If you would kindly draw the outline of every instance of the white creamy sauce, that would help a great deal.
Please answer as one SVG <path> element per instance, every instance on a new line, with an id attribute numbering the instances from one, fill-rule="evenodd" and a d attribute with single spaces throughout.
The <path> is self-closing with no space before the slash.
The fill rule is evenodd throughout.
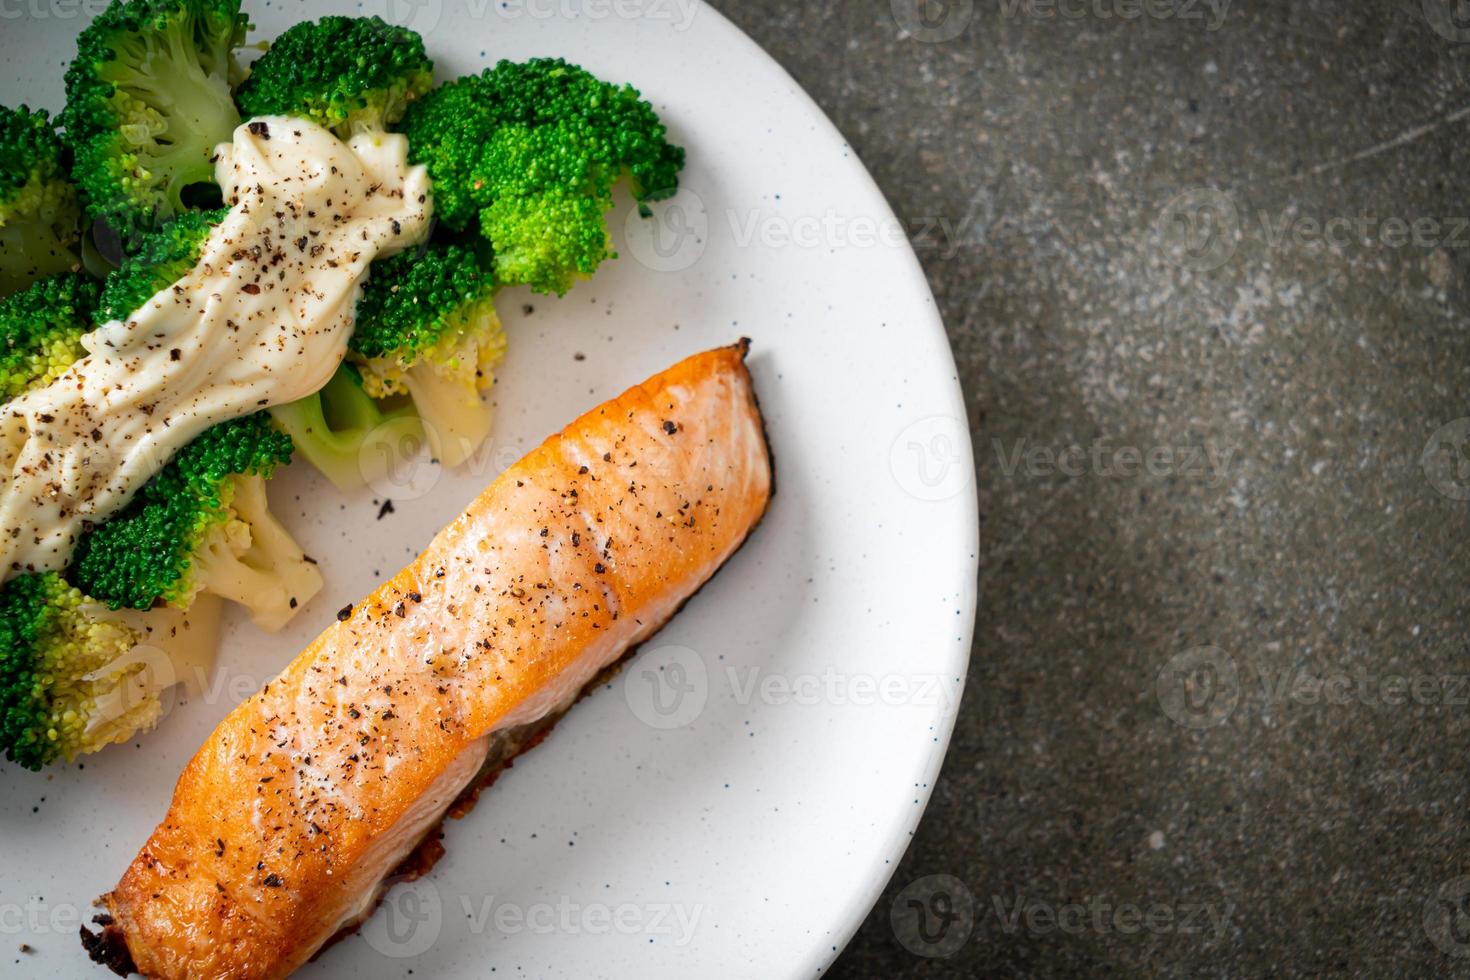
<path id="1" fill-rule="evenodd" d="M 0 579 L 25 571 L 64 568 L 83 525 L 110 517 L 183 446 L 214 424 L 307 396 L 325 385 L 344 356 L 361 281 L 372 259 L 416 245 L 426 237 L 432 208 L 427 171 L 407 164 L 407 141 L 399 135 L 362 134 L 345 143 L 311 122 L 287 117 L 262 117 L 236 129 L 232 143 L 217 148 L 216 177 L 232 210 L 210 236 L 197 267 L 126 320 L 109 322 L 82 339 L 88 354 L 55 382 L 4 405 L 0 420 Z"/>

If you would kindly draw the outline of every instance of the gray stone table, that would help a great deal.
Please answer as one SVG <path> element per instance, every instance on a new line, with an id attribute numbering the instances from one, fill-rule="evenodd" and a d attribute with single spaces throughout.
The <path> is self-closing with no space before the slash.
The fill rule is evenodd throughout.
<path id="1" fill-rule="evenodd" d="M 800 3 L 726 0 L 717 5 L 789 69 L 846 134 L 912 232 L 954 342 L 977 452 L 983 546 L 977 633 L 956 736 L 927 813 L 887 892 L 830 975 L 845 978 L 1144 975 L 1470 974 L 1470 835 L 1466 812 L 1470 725 L 1470 319 L 1470 20 L 1450 1 L 1276 3 L 1211 0 L 877 0 Z"/>

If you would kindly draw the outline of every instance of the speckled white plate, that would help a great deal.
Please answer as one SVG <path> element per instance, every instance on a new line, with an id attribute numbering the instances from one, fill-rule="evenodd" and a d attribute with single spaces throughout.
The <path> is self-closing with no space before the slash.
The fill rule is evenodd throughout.
<path id="1" fill-rule="evenodd" d="M 500 410 L 492 444 L 464 470 L 447 474 L 426 463 L 345 499 L 299 463 L 270 485 L 275 507 L 326 571 L 327 587 L 281 635 L 264 635 L 231 614 L 218 669 L 203 693 L 177 702 L 156 733 L 41 776 L 0 763 L 0 970 L 31 976 L 96 977 L 75 939 L 92 898 L 112 886 L 166 808 L 176 774 L 220 717 L 288 661 L 335 613 L 406 562 L 503 467 L 576 415 L 690 353 L 746 336 L 777 463 L 778 491 L 766 522 L 712 583 L 606 688 L 581 704 L 462 819 L 447 823 L 447 854 L 429 878 L 396 887 L 360 936 L 328 949 L 304 977 L 811 977 L 825 970 L 882 889 L 921 814 L 945 751 L 965 673 L 975 603 L 977 526 L 972 457 L 951 352 L 920 268 L 888 206 L 840 135 L 786 73 L 714 11 L 693 0 L 371 0 L 365 5 L 246 2 L 262 38 L 310 15 L 375 11 L 423 32 L 444 78 L 478 70 L 497 58 L 560 55 L 643 89 L 690 153 L 684 192 L 645 223 L 622 209 L 612 221 L 621 257 L 559 302 L 512 290 L 501 295 L 512 347 L 495 395 Z M 0 99 L 60 109 L 64 65 L 92 0 L 10 4 L 0 28 Z"/>

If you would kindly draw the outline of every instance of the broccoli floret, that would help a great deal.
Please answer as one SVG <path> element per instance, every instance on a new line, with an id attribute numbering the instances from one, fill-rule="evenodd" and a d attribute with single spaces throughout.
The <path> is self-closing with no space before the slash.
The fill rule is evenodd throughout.
<path id="1" fill-rule="evenodd" d="M 358 131 L 384 129 L 400 120 L 409 103 L 432 88 L 432 61 L 428 58 L 421 36 L 406 28 L 389 24 L 378 17 L 327 16 L 318 21 L 298 23 L 279 36 L 255 64 L 235 95 L 245 116 L 277 114 L 305 116 L 346 139 Z"/>
<path id="2" fill-rule="evenodd" d="M 212 426 L 183 449 L 137 493 L 126 509 L 82 535 L 73 557 L 73 579 L 82 590 L 115 608 L 147 609 L 160 602 L 187 609 L 199 591 L 208 592 L 245 605 L 258 625 L 267 630 L 279 629 L 323 584 L 319 572 L 268 509 L 263 480 L 292 455 L 291 438 L 273 427 L 264 412 Z"/>
<path id="3" fill-rule="evenodd" d="M 563 293 L 580 277 L 587 277 L 611 254 L 605 214 L 612 208 L 611 188 L 625 172 L 631 176 L 634 195 L 646 217 L 648 201 L 670 197 L 676 190 L 685 151 L 667 141 L 665 125 L 634 87 L 609 84 L 560 59 L 538 59 L 523 63 L 503 61 L 480 75 L 465 77 L 436 89 L 410 106 L 401 128 L 409 138 L 411 161 L 425 164 L 434 183 L 436 217 L 456 232 L 476 225 L 493 246 L 495 275 L 502 284 L 526 283 L 537 291 Z"/>
<path id="4" fill-rule="evenodd" d="M 298 452 L 342 491 L 349 491 L 385 479 L 399 463 L 422 445 L 423 427 L 410 404 L 396 405 L 378 403 L 364 391 L 361 374 L 352 364 L 343 363 L 323 390 L 293 403 L 271 407 L 267 411 L 291 438 Z"/>
<path id="5" fill-rule="evenodd" d="M 0 402 L 9 401 L 30 390 L 50 384 L 86 353 L 80 341 L 81 337 L 93 329 L 94 314 L 98 299 L 98 287 L 92 280 L 78 273 L 65 273 L 35 283 L 23 291 L 0 300 Z"/>
<path id="6" fill-rule="evenodd" d="M 492 368 L 505 354 L 506 340 L 493 304 L 494 277 L 481 270 L 471 249 L 452 245 L 432 245 L 421 252 L 407 251 L 373 264 L 356 309 L 356 323 L 349 344 L 349 357 L 360 367 L 366 394 L 378 398 L 407 393 L 411 397 L 434 455 L 446 466 L 458 466 L 475 451 L 489 434 L 492 411 L 480 393 L 493 383 Z"/>
<path id="7" fill-rule="evenodd" d="M 18 110 L 0 106 L 0 297 L 18 291 L 38 279 L 74 269 L 79 265 L 78 252 L 80 209 L 75 190 L 66 177 L 62 144 L 46 111 L 33 112 L 23 105 Z"/>
<path id="8" fill-rule="evenodd" d="M 228 213 L 228 208 L 209 211 L 192 211 L 182 214 L 161 229 L 143 236 L 135 254 L 124 258 L 119 268 L 109 274 L 102 290 L 97 312 L 98 323 L 125 319 L 143 306 L 156 294 L 187 275 L 197 263 L 209 233 Z"/>
<path id="9" fill-rule="evenodd" d="M 205 601 L 185 615 L 173 609 L 115 612 L 90 599 L 55 572 L 20 575 L 0 587 L 0 744 L 10 759 L 27 768 L 38 769 L 62 758 L 68 760 L 129 738 L 155 724 L 162 711 L 161 695 L 181 679 L 185 666 L 208 664 L 213 656 L 218 604 Z"/>
<path id="10" fill-rule="evenodd" d="M 67 105 L 62 115 L 65 137 L 74 154 L 73 174 L 89 217 L 102 220 L 122 239 L 123 251 L 130 253 L 138 235 L 186 210 L 183 194 L 188 186 L 213 182 L 212 154 L 217 144 L 229 141 L 240 121 L 229 87 L 239 74 L 234 54 L 249 26 L 236 0 L 115 0 L 78 37 L 78 55 L 66 72 Z"/>

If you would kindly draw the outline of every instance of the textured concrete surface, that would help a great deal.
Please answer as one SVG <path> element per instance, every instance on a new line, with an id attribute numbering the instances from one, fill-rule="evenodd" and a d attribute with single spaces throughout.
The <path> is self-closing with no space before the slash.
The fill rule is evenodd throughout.
<path id="1" fill-rule="evenodd" d="M 978 457 L 983 545 L 980 610 L 968 689 L 947 763 L 927 814 L 892 884 L 832 973 L 841 978 L 1007 975 L 1470 974 L 1470 827 L 1467 817 L 1469 528 L 1470 417 L 1470 23 L 1451 2 L 1308 3 L 956 0 L 950 3 L 741 0 L 717 5 L 788 68 L 845 132 L 913 233 L 954 341 Z"/>

